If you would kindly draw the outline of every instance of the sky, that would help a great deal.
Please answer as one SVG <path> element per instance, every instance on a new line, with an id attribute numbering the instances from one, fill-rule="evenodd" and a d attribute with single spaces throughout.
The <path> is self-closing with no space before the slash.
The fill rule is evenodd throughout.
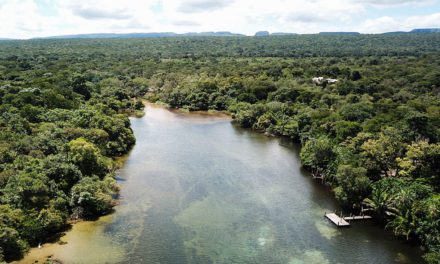
<path id="1" fill-rule="evenodd" d="M 168 32 L 182 33 L 187 32 L 224 31 L 252 35 L 257 31 L 266 30 L 272 32 L 315 33 L 326 31 L 355 31 L 363 33 L 379 33 L 393 31 L 406 31 L 416 28 L 425 28 L 440 27 L 440 0 L 274 0 L 0 0 L 0 38 L 27 38 L 75 34 L 98 33 Z"/>

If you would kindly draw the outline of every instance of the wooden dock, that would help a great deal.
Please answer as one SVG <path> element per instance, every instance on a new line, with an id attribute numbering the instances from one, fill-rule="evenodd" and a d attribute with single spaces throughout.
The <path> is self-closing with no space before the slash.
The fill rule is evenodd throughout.
<path id="1" fill-rule="evenodd" d="M 372 217 L 367 215 L 363 215 L 359 216 L 355 216 L 345 217 L 343 218 L 348 221 L 357 220 L 365 220 L 372 219 Z"/>
<path id="2" fill-rule="evenodd" d="M 340 227 L 346 227 L 350 226 L 350 221 L 359 220 L 367 220 L 372 219 L 372 216 L 364 215 L 355 216 L 351 216 L 347 217 L 339 216 L 335 213 L 325 213 L 325 217 L 327 218 L 337 226 Z"/>
<path id="3" fill-rule="evenodd" d="M 345 220 L 346 219 L 340 217 L 334 213 L 326 213 L 325 216 L 326 217 L 332 222 L 339 227 L 347 227 L 351 225 Z"/>

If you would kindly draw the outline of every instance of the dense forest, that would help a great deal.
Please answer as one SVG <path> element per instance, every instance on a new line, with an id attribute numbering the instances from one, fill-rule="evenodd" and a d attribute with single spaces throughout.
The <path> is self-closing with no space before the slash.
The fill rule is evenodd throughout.
<path id="1" fill-rule="evenodd" d="M 22 256 L 30 246 L 38 245 L 64 229 L 70 221 L 85 218 L 93 218 L 111 211 L 118 189 L 114 175 L 117 164 L 115 158 L 126 153 L 135 142 L 128 118 L 129 114 L 141 114 L 143 98 L 181 109 L 229 111 L 238 125 L 271 135 L 286 137 L 302 145 L 300 156 L 304 166 L 314 175 L 323 177 L 345 210 L 358 213 L 366 210 L 388 229 L 403 239 L 419 243 L 426 253 L 425 258 L 430 264 L 440 262 L 440 34 L 389 34 L 391 35 L 325 36 L 312 35 L 261 37 L 192 37 L 141 39 L 122 39 L 0 41 L 0 258 L 8 261 Z"/>

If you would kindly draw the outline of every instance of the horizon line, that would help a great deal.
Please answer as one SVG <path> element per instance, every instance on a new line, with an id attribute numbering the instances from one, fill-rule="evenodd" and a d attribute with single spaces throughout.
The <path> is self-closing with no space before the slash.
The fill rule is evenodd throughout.
<path id="1" fill-rule="evenodd" d="M 238 33 L 229 31 L 209 31 L 191 32 L 187 32 L 179 33 L 171 31 L 159 31 L 137 32 L 106 32 L 84 33 L 79 33 L 67 34 L 44 36 L 40 36 L 25 38 L 16 38 L 4 37 L 0 36 L 0 40 L 28 40 L 47 39 L 60 38 L 73 39 L 78 36 L 99 35 L 122 35 L 159 34 L 170 34 L 170 36 L 156 36 L 159 37 L 180 37 L 203 36 L 210 37 L 202 34 L 217 34 L 219 35 L 212 35 L 212 37 L 221 37 L 223 36 L 219 34 L 225 34 L 223 37 L 231 37 L 234 35 L 237 37 L 260 37 L 269 36 L 292 35 L 323 35 L 327 34 L 354 35 L 377 35 L 395 33 L 440 33 L 440 28 L 415 28 L 408 31 L 401 30 L 385 32 L 371 33 L 366 33 L 355 31 L 325 31 L 309 33 L 283 32 L 282 31 L 276 32 L 270 32 L 266 30 L 257 31 L 252 35 L 242 33 Z M 416 32 L 421 30 L 427 32 Z M 262 36 L 257 34 L 262 33 Z"/>

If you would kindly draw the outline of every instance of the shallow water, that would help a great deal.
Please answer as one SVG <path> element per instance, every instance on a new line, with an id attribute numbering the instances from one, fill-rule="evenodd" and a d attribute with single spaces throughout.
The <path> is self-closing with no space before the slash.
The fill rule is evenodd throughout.
<path id="1" fill-rule="evenodd" d="M 148 105 L 145 117 L 131 120 L 137 143 L 119 173 L 121 187 L 121 204 L 116 207 L 116 212 L 95 222 L 85 222 L 75 225 L 62 240 L 69 243 L 65 245 L 47 244 L 41 249 L 34 249 L 21 263 L 27 263 L 50 255 L 67 263 L 296 263 L 422 263 L 419 252 L 414 248 L 398 240 L 370 222 L 354 223 L 351 228 L 338 229 L 323 217 L 325 212 L 337 209 L 330 192 L 312 179 L 301 168 L 298 156 L 298 150 L 279 139 L 269 138 L 253 132 L 235 128 L 227 117 L 202 114 L 186 114 Z"/>

